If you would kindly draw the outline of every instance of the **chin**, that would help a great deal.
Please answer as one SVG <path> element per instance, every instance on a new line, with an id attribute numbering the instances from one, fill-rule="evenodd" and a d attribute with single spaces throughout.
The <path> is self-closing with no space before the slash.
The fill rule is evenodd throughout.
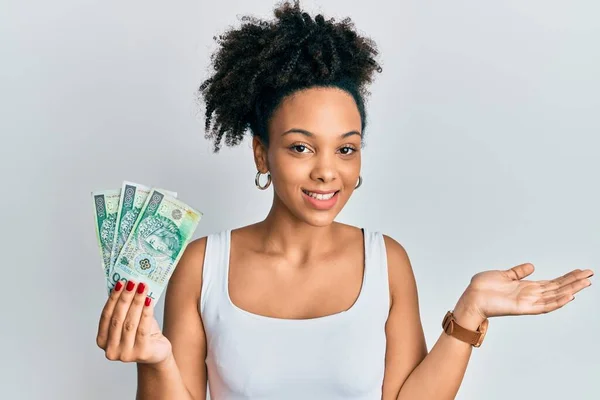
<path id="1" fill-rule="evenodd" d="M 334 221 L 338 213 L 334 210 L 330 210 L 325 212 L 321 211 L 303 210 L 297 214 L 296 214 L 298 218 L 307 224 L 314 227 L 325 227 L 331 225 Z"/>
<path id="2" fill-rule="evenodd" d="M 334 222 L 334 218 L 321 218 L 317 219 L 313 218 L 305 221 L 310 225 L 314 227 L 325 227 L 330 225 Z"/>

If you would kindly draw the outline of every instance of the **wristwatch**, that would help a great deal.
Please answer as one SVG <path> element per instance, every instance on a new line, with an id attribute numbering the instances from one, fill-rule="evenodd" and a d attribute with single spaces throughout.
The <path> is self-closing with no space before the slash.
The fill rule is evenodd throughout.
<path id="1" fill-rule="evenodd" d="M 443 319 L 442 326 L 446 333 L 462 341 L 470 344 L 474 347 L 480 347 L 486 334 L 488 326 L 488 319 L 486 318 L 479 326 L 476 331 L 469 330 L 459 325 L 456 320 L 452 311 L 448 311 Z"/>

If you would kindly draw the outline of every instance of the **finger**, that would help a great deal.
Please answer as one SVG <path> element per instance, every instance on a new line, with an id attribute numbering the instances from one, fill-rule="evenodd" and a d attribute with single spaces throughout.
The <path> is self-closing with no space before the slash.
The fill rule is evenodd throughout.
<path id="1" fill-rule="evenodd" d="M 538 302 L 534 303 L 534 307 L 541 308 L 541 312 L 548 312 L 559 308 L 563 306 L 574 299 L 574 295 L 585 288 L 591 285 L 590 279 L 584 278 L 564 286 L 559 290 L 545 292 L 548 293 L 555 293 L 552 295 L 548 295 L 544 298 L 541 298 Z"/>
<path id="2" fill-rule="evenodd" d="M 542 286 L 543 292 L 551 291 L 549 292 L 555 292 L 555 293 L 563 287 L 567 286 L 572 284 L 578 280 L 589 277 L 589 270 L 582 271 L 581 269 L 576 269 L 562 276 L 546 282 Z"/>
<path id="3" fill-rule="evenodd" d="M 106 357 L 111 360 L 117 360 L 120 356 L 120 342 L 123 323 L 128 312 L 135 293 L 136 282 L 129 280 L 122 291 L 122 293 L 118 300 L 110 320 L 106 353 Z"/>
<path id="4" fill-rule="evenodd" d="M 139 283 L 135 294 L 126 317 L 123 324 L 123 328 L 121 334 L 121 361 L 134 361 L 134 345 L 137 332 L 147 293 L 147 286 L 143 283 Z"/>
<path id="5" fill-rule="evenodd" d="M 135 346 L 139 353 L 139 356 L 142 361 L 148 356 L 144 354 L 145 347 L 152 333 L 152 327 L 155 322 L 154 313 L 154 309 L 151 297 L 146 297 L 142 311 L 135 339 Z"/>
<path id="6" fill-rule="evenodd" d="M 544 294 L 548 293 L 550 294 L 554 294 L 554 297 L 559 297 L 565 295 L 573 295 L 578 292 L 591 285 L 591 281 L 587 278 L 576 280 L 565 284 L 558 289 L 554 291 L 550 291 L 544 292 Z"/>
<path id="7" fill-rule="evenodd" d="M 525 263 L 511 268 L 508 271 L 510 275 L 509 276 L 514 280 L 520 280 L 527 276 L 531 275 L 534 271 L 535 269 L 533 265 L 529 263 Z"/>
<path id="8" fill-rule="evenodd" d="M 534 306 L 538 311 L 538 313 L 547 313 L 553 311 L 562 307 L 566 304 L 574 300 L 574 296 L 570 294 L 566 294 L 568 295 L 557 296 L 547 301 L 541 302 Z"/>
<path id="9" fill-rule="evenodd" d="M 103 308 L 99 322 L 98 332 L 97 337 L 97 344 L 100 348 L 105 349 L 107 344 L 109 327 L 111 318 L 115 307 L 122 292 L 123 284 L 121 281 L 117 281 L 108 299 Z"/>

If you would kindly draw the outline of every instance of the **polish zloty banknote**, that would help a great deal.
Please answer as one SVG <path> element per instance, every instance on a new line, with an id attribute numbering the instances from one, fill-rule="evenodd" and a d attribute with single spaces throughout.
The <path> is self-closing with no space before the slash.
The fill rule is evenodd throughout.
<path id="1" fill-rule="evenodd" d="M 151 190 L 151 188 L 144 185 L 127 181 L 124 181 L 120 191 L 121 194 L 118 209 L 115 226 L 115 231 L 111 251 L 108 275 L 107 276 L 111 275 L 114 264 L 128 237 Z M 165 190 L 164 193 L 174 198 L 177 198 L 177 193 Z"/>
<path id="2" fill-rule="evenodd" d="M 160 297 L 192 236 L 203 214 L 162 191 L 154 188 L 149 195 L 129 236 L 114 265 L 108 284 L 111 288 L 119 280 L 123 281 L 131 279 L 137 282 L 143 282 L 148 285 L 148 296 L 155 300 Z"/>
<path id="3" fill-rule="evenodd" d="M 120 198 L 120 189 L 106 190 L 92 192 L 94 204 L 94 210 L 96 233 L 98 243 L 102 258 L 102 265 L 106 277 L 108 278 L 110 269 L 110 259 L 115 230 L 116 220 L 118 210 L 118 206 Z"/>

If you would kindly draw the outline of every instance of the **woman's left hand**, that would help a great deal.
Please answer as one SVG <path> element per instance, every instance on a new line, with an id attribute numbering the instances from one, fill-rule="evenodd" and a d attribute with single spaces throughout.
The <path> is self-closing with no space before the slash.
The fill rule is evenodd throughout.
<path id="1" fill-rule="evenodd" d="M 546 313 L 556 310 L 574 299 L 574 294 L 591 285 L 589 277 L 593 276 L 593 271 L 589 269 L 584 270 L 576 269 L 560 277 L 550 280 L 543 280 L 535 281 L 522 279 L 534 273 L 534 266 L 528 262 L 505 270 L 495 270 L 485 271 L 474 275 L 467 290 L 471 305 L 482 318 L 511 315 L 532 315 Z"/>

